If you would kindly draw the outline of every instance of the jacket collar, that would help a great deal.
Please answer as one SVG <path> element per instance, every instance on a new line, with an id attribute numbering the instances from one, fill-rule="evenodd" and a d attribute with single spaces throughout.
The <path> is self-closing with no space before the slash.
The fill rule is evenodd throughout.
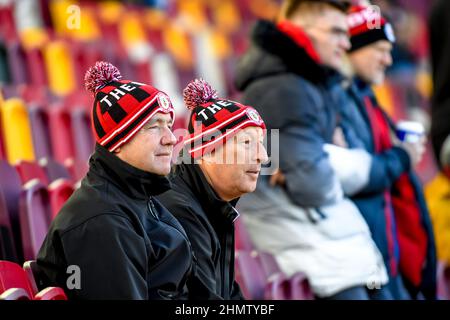
<path id="1" fill-rule="evenodd" d="M 327 82 L 332 79 L 341 80 L 340 74 L 335 70 L 320 64 L 318 56 L 312 45 L 311 41 L 301 29 L 287 22 L 281 22 L 278 26 L 266 20 L 261 20 L 256 23 L 252 33 L 252 40 L 255 45 L 268 52 L 281 58 L 289 71 L 293 72 L 314 83 L 322 83 Z"/>
<path id="2" fill-rule="evenodd" d="M 100 145 L 96 143 L 95 151 L 89 161 L 90 168 L 88 174 L 94 174 L 98 175 L 114 184 L 130 196 L 137 199 L 146 199 L 160 194 L 172 188 L 167 177 L 161 176 L 138 169 L 123 161 L 119 158 Z"/>
<path id="3" fill-rule="evenodd" d="M 185 164 L 183 163 L 177 166 L 175 174 L 181 178 L 190 188 L 207 214 L 213 219 L 217 219 L 216 212 L 220 213 L 220 216 L 233 223 L 239 216 L 239 214 L 235 207 L 239 199 L 235 199 L 229 202 L 220 199 L 219 197 L 207 180 L 204 174 L 198 164 Z"/>

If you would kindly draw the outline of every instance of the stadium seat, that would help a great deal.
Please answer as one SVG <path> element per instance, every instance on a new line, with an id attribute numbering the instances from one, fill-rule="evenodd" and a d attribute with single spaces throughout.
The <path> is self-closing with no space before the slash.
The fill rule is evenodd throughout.
<path id="1" fill-rule="evenodd" d="M 73 185 L 70 181 L 63 179 L 59 179 L 52 182 L 48 187 L 48 192 L 50 201 L 51 217 L 52 221 L 56 217 L 60 210 L 67 200 L 72 194 L 74 191 Z"/>
<path id="2" fill-rule="evenodd" d="M 64 41 L 54 41 L 47 44 L 44 48 L 44 58 L 46 69 L 47 78 L 51 92 L 58 96 L 64 96 L 72 92 L 76 88 L 75 80 L 75 76 L 73 62 L 69 49 Z"/>
<path id="3" fill-rule="evenodd" d="M 67 296 L 61 288 L 55 287 L 48 287 L 36 293 L 35 294 L 34 289 L 28 278 L 26 271 L 20 267 L 20 265 L 7 261 L 0 261 L 0 300 L 67 300 Z"/>
<path id="4" fill-rule="evenodd" d="M 290 278 L 290 295 L 289 299 L 292 300 L 314 300 L 314 294 L 311 288 L 308 280 L 305 274 L 303 273 L 299 272 L 295 274 Z"/>
<path id="5" fill-rule="evenodd" d="M 439 261 L 438 263 L 437 272 L 437 290 L 438 298 L 441 299 L 446 300 L 450 300 L 450 266 L 446 265 L 447 264 L 443 261 Z"/>
<path id="6" fill-rule="evenodd" d="M 88 165 L 88 160 L 76 160 L 74 161 L 68 161 L 68 162 L 64 164 L 71 174 L 73 181 L 77 182 L 81 180 L 85 176 L 88 171 L 89 166 Z"/>
<path id="7" fill-rule="evenodd" d="M 3 195 L 1 188 L 0 189 L 0 260 L 18 261 L 15 246 L 13 233 L 11 225 L 10 218 L 6 201 Z"/>
<path id="8" fill-rule="evenodd" d="M 18 264 L 8 261 L 0 261 L 0 294 L 4 294 L 6 290 L 15 288 L 19 288 L 24 290 L 29 297 L 34 297 L 33 289 L 23 269 Z"/>
<path id="9" fill-rule="evenodd" d="M 89 115 L 85 108 L 78 107 L 70 111 L 71 120 L 72 124 L 72 136 L 74 140 L 74 144 L 75 156 L 76 159 L 85 160 L 89 159 L 90 155 L 93 153 L 95 144 L 93 135 L 91 127 L 91 123 Z"/>
<path id="10" fill-rule="evenodd" d="M 30 181 L 25 185 L 20 198 L 20 221 L 22 236 L 22 241 L 25 260 L 34 260 L 42 244 L 48 230 L 50 223 L 51 215 L 49 199 L 47 191 L 44 185 L 35 179 Z"/>
<path id="11" fill-rule="evenodd" d="M 7 46 L 8 56 L 8 63 L 9 63 L 12 83 L 15 85 L 27 84 L 29 80 L 29 76 L 26 61 L 25 53 L 21 45 L 15 41 Z"/>
<path id="12" fill-rule="evenodd" d="M 0 188 L 5 199 L 6 203 L 7 209 L 10 219 L 17 256 L 19 261 L 23 261 L 22 243 L 19 213 L 19 202 L 21 191 L 21 181 L 19 176 L 15 168 L 11 166 L 8 162 L 4 160 L 0 160 Z"/>
<path id="13" fill-rule="evenodd" d="M 40 86 L 47 86 L 47 76 L 46 74 L 44 60 L 42 52 L 39 48 L 34 48 L 26 51 L 25 53 L 28 64 L 27 63 L 30 73 L 30 79 L 29 83 L 33 85 Z"/>
<path id="14" fill-rule="evenodd" d="M 38 163 L 34 162 L 25 161 L 21 161 L 15 165 L 17 172 L 18 172 L 21 179 L 23 185 L 30 181 L 34 179 L 38 179 L 42 184 L 46 185 L 50 184 L 47 176 L 44 170 Z"/>
<path id="15" fill-rule="evenodd" d="M 23 270 L 24 270 L 32 289 L 33 295 L 37 294 L 39 290 L 38 288 L 40 287 L 37 281 L 37 274 L 38 268 L 37 264 L 35 260 L 30 260 L 23 263 Z"/>
<path id="16" fill-rule="evenodd" d="M 15 98 L 11 98 L 4 102 L 1 107 L 1 115 L 3 135 L 8 161 L 13 165 L 21 160 L 34 161 L 35 158 L 33 146 L 31 128 L 26 107 L 22 100 Z"/>
<path id="17" fill-rule="evenodd" d="M 264 299 L 265 293 L 265 287 L 266 281 L 264 273 L 259 264 L 256 251 L 249 252 L 247 251 L 236 251 L 235 264 L 235 277 L 241 288 L 243 294 L 246 299 L 256 300 L 260 300 Z"/>
<path id="18" fill-rule="evenodd" d="M 267 252 L 265 252 L 259 251 L 258 253 L 261 266 L 264 272 L 266 277 L 268 278 L 274 274 L 281 273 L 281 270 L 274 256 Z"/>
<path id="19" fill-rule="evenodd" d="M 33 143 L 35 154 L 36 159 L 47 158 L 52 156 L 52 152 L 51 143 L 49 132 L 49 121 L 47 113 L 44 108 L 37 105 L 29 107 L 29 116 L 33 138 Z"/>
<path id="20" fill-rule="evenodd" d="M 0 300 L 31 300 L 31 298 L 27 292 L 24 289 L 20 288 L 10 288 L 2 293 L 1 295 L 0 293 Z"/>
<path id="21" fill-rule="evenodd" d="M 0 40 L 0 83 L 11 83 L 10 74 L 10 70 L 7 52 L 5 45 Z"/>
<path id="22" fill-rule="evenodd" d="M 64 163 L 69 160 L 74 159 L 75 154 L 72 133 L 72 128 L 70 115 L 68 111 L 62 105 L 58 104 L 53 106 L 49 107 L 48 112 L 49 120 L 50 136 L 53 154 L 53 159 L 61 163 Z"/>
<path id="23" fill-rule="evenodd" d="M 235 226 L 235 246 L 236 250 L 251 251 L 255 249 L 249 234 L 248 233 L 242 220 L 242 216 L 240 218 L 236 220 L 234 224 Z"/>

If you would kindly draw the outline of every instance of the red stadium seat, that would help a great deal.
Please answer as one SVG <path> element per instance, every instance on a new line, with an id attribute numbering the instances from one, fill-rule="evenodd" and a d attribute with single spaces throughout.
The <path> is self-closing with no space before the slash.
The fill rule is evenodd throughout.
<path id="1" fill-rule="evenodd" d="M 246 299 L 256 300 L 260 300 L 264 299 L 265 295 L 265 289 L 266 279 L 263 271 L 259 264 L 257 257 L 257 252 L 255 251 L 250 252 L 246 251 L 236 251 L 235 266 L 236 264 L 235 271 L 236 275 L 235 277 L 241 288 L 243 294 Z"/>
<path id="2" fill-rule="evenodd" d="M 44 185 L 35 179 L 25 184 L 20 199 L 20 221 L 22 236 L 22 242 L 25 260 L 31 260 L 35 259 L 39 249 L 43 242 L 49 227 L 51 219 L 51 215 L 49 199 L 47 191 Z"/>
<path id="3" fill-rule="evenodd" d="M 47 113 L 45 109 L 37 105 L 35 105 L 30 107 L 28 112 L 30 121 L 33 139 L 33 145 L 36 159 L 47 158 L 52 156 L 52 152 L 50 136 L 49 131 L 49 121 Z"/>
<path id="4" fill-rule="evenodd" d="M 52 220 L 56 217 L 60 210 L 67 200 L 72 194 L 74 191 L 73 185 L 70 181 L 63 179 L 58 179 L 51 183 L 48 188 L 49 198 L 50 198 L 51 218 Z"/>
<path id="5" fill-rule="evenodd" d="M 47 85 L 47 79 L 44 61 L 43 55 L 41 50 L 37 48 L 33 48 L 26 51 L 25 55 L 28 63 L 28 67 L 30 72 L 30 83 L 39 86 L 43 86 Z"/>
<path id="6" fill-rule="evenodd" d="M 43 168 L 37 163 L 36 162 L 20 161 L 15 167 L 21 178 L 22 184 L 25 184 L 30 181 L 34 179 L 38 179 L 40 181 L 46 186 L 49 182 L 48 178 Z"/>
<path id="7" fill-rule="evenodd" d="M 68 300 L 64 290 L 58 287 L 49 287 L 44 289 L 37 294 L 35 295 L 34 300 Z"/>
<path id="8" fill-rule="evenodd" d="M 65 164 L 66 168 L 68 169 L 71 174 L 73 181 L 77 182 L 81 180 L 85 176 L 89 169 L 88 162 L 87 160 L 76 160 L 74 161 L 70 161 L 66 163 Z"/>
<path id="9" fill-rule="evenodd" d="M 31 300 L 31 298 L 27 292 L 24 289 L 20 288 L 11 288 L 0 294 L 0 300 Z"/>
<path id="10" fill-rule="evenodd" d="M 236 220 L 234 224 L 235 226 L 235 246 L 236 250 L 241 250 L 250 251 L 255 249 L 255 248 L 248 233 L 242 220 L 242 216 L 240 218 Z"/>
<path id="11" fill-rule="evenodd" d="M 277 273 L 272 275 L 268 280 L 265 286 L 264 297 L 265 300 L 288 300 L 291 296 L 291 289 L 289 280 L 281 273 Z"/>
<path id="12" fill-rule="evenodd" d="M 441 299 L 450 300 L 450 266 L 447 266 L 445 262 L 441 261 L 439 261 L 437 269 L 437 285 L 438 297 Z"/>
<path id="13" fill-rule="evenodd" d="M 54 105 L 48 108 L 49 122 L 51 144 L 52 144 L 53 157 L 57 162 L 63 163 L 71 159 L 74 159 L 75 153 L 72 134 L 71 121 L 70 115 L 68 111 L 61 105 Z"/>
<path id="14" fill-rule="evenodd" d="M 309 283 L 308 279 L 304 273 L 299 272 L 293 275 L 290 280 L 290 289 L 291 287 L 290 295 L 289 299 L 294 300 L 314 300 L 314 295 Z"/>
<path id="15" fill-rule="evenodd" d="M 8 261 L 0 261 L 0 294 L 4 293 L 7 289 L 18 288 L 23 289 L 27 293 L 29 297 L 34 297 L 33 290 L 23 269 L 18 265 L 12 262 Z"/>
<path id="16" fill-rule="evenodd" d="M 95 143 L 91 127 L 90 117 L 85 107 L 73 108 L 70 112 L 72 125 L 72 135 L 74 139 L 75 158 L 80 160 L 87 161 L 94 150 Z"/>
<path id="17" fill-rule="evenodd" d="M 63 179 L 72 180 L 72 177 L 68 169 L 63 165 L 49 158 L 44 158 L 39 160 L 39 166 L 43 169 L 45 173 L 48 178 L 48 180 L 51 184 L 54 181 L 62 178 Z"/>
<path id="18" fill-rule="evenodd" d="M 0 261 L 0 300 L 67 300 L 67 296 L 61 288 L 55 287 L 48 287 L 38 292 L 35 292 L 36 287 L 33 287 L 27 275 L 26 271 L 16 264 L 8 261 Z"/>

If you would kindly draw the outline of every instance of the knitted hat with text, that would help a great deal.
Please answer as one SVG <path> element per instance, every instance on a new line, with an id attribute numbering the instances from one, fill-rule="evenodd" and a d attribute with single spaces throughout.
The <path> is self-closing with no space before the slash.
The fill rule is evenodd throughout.
<path id="1" fill-rule="evenodd" d="M 245 106 L 237 102 L 218 98 L 217 92 L 203 79 L 197 79 L 190 82 L 183 92 L 184 100 L 186 107 L 192 111 L 190 116 L 188 128 L 189 134 L 184 140 L 184 144 L 192 158 L 196 159 L 223 145 L 229 139 L 234 136 L 242 129 L 252 126 L 258 127 L 265 129 L 265 124 L 258 112 L 253 108 L 249 106 Z"/>
<path id="2" fill-rule="evenodd" d="M 103 61 L 97 63 L 86 72 L 85 77 L 85 84 L 86 90 L 92 92 L 95 98 L 92 113 L 92 124 L 96 141 L 107 149 L 112 152 L 128 141 L 158 112 L 171 114 L 172 119 L 174 119 L 174 109 L 168 96 L 163 92 L 149 85 L 127 80 L 122 80 L 122 76 L 117 68 L 111 64 Z"/>
<path id="3" fill-rule="evenodd" d="M 380 40 L 386 40 L 392 43 L 395 43 L 395 36 L 391 24 L 387 22 L 385 18 L 381 16 L 378 7 L 372 6 L 353 6 L 349 11 L 348 17 L 347 21 L 348 21 L 350 36 L 351 46 L 350 52 L 357 50 Z"/>

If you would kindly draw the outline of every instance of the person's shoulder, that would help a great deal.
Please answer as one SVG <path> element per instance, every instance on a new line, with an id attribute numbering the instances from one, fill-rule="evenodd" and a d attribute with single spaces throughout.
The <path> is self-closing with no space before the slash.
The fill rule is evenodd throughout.
<path id="1" fill-rule="evenodd" d="M 172 184 L 172 188 L 164 193 L 155 198 L 171 213 L 175 216 L 192 216 L 204 213 L 198 200 L 189 190 L 180 188 L 177 184 Z"/>

